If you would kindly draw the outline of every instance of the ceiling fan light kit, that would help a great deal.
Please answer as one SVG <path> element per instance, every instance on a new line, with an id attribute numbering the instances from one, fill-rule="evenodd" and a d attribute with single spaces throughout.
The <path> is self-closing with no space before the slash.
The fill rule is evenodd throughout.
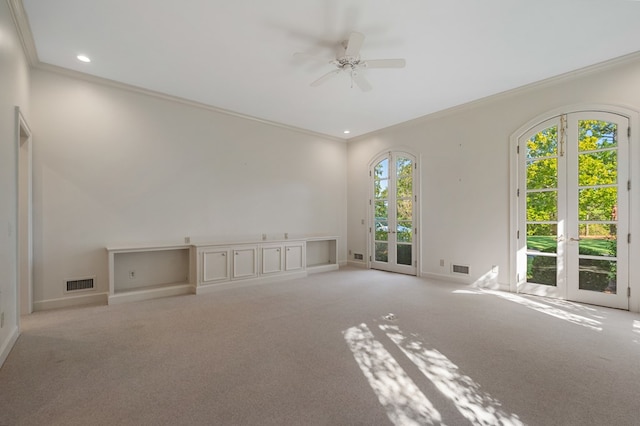
<path id="1" fill-rule="evenodd" d="M 337 68 L 328 72 L 310 84 L 313 88 L 319 86 L 343 72 L 348 72 L 350 75 L 352 88 L 354 83 L 364 92 L 370 91 L 372 87 L 368 80 L 364 76 L 363 69 L 388 68 L 404 68 L 406 64 L 405 59 L 384 59 L 364 60 L 360 58 L 360 50 L 363 44 L 365 37 L 362 33 L 356 32 L 352 32 L 348 40 L 341 43 L 344 51 L 333 60 L 328 62 Z"/>

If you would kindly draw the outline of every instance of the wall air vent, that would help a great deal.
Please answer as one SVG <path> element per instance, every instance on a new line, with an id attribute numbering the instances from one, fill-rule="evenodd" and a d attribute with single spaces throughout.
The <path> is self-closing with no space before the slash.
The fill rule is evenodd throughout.
<path id="1" fill-rule="evenodd" d="M 69 292 L 81 291 L 92 290 L 94 289 L 94 278 L 84 278 L 86 279 L 70 280 L 66 281 L 66 291 Z"/>
<path id="2" fill-rule="evenodd" d="M 459 265 L 453 264 L 452 267 L 452 272 L 455 273 L 460 274 L 469 275 L 469 266 L 465 265 Z"/>
<path id="3" fill-rule="evenodd" d="M 354 254 L 354 260 L 363 260 L 363 254 L 355 253 Z"/>

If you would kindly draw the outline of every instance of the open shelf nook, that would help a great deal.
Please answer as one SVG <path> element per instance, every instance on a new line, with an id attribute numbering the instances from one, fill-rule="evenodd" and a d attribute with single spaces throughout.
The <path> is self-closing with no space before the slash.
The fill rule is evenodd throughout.
<path id="1" fill-rule="evenodd" d="M 178 245 L 144 245 L 107 248 L 109 269 L 109 304 L 185 294 L 199 294 L 211 291 L 218 287 L 243 282 L 256 282 L 263 283 L 303 277 L 313 273 L 337 270 L 337 237 L 313 237 L 307 238 L 263 240 L 255 241 L 208 242 Z"/>

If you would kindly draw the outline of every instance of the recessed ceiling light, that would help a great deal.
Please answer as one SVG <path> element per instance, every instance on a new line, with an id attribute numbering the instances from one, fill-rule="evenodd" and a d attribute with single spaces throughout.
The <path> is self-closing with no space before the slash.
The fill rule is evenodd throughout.
<path id="1" fill-rule="evenodd" d="M 344 130 L 343 134 L 344 133 L 345 134 L 349 134 L 350 132 L 350 130 Z"/>
<path id="2" fill-rule="evenodd" d="M 85 55 L 77 55 L 77 59 L 82 62 L 88 63 L 91 62 L 91 59 Z"/>

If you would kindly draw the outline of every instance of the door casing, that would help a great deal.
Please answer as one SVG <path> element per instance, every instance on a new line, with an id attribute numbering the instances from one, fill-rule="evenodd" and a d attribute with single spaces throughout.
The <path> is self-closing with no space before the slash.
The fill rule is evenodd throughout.
<path id="1" fill-rule="evenodd" d="M 373 262 L 375 240 L 373 231 L 374 227 L 375 219 L 373 212 L 374 208 L 374 183 L 373 170 L 376 165 L 385 158 L 389 158 L 390 162 L 399 156 L 404 156 L 411 159 L 414 165 L 412 178 L 413 202 L 413 227 L 412 250 L 412 267 L 406 267 L 403 265 L 392 265 L 385 271 L 401 273 L 412 275 L 419 275 L 420 244 L 419 221 L 420 216 L 419 184 L 420 180 L 419 175 L 420 170 L 418 157 L 409 150 L 405 149 L 398 149 L 390 151 L 384 151 L 375 156 L 369 164 L 368 196 L 367 221 L 368 228 L 367 237 L 367 268 L 371 269 Z"/>
<path id="2" fill-rule="evenodd" d="M 520 250 L 526 250 L 518 238 L 518 231 L 525 232 L 519 229 L 520 223 L 518 204 L 519 174 L 520 164 L 517 150 L 518 144 L 522 137 L 528 134 L 545 122 L 564 114 L 595 113 L 601 112 L 618 115 L 626 118 L 631 129 L 631 135 L 628 141 L 629 158 L 627 163 L 629 180 L 632 188 L 637 188 L 640 183 L 640 179 L 637 173 L 640 169 L 640 161 L 637 130 L 640 125 L 640 114 L 636 111 L 616 106 L 597 104 L 580 104 L 558 108 L 536 117 L 522 126 L 510 136 L 510 156 L 511 160 L 510 177 L 510 247 L 509 254 L 510 258 L 509 289 L 513 292 L 519 292 L 518 279 L 522 282 L 523 277 L 518 265 L 518 256 L 521 256 Z M 629 229 L 640 229 L 640 218 L 630 215 L 634 211 L 640 211 L 639 197 L 633 197 L 633 190 L 628 193 L 627 222 Z M 631 296 L 623 309 L 640 310 L 640 296 L 637 291 L 631 291 Z M 631 288 L 636 277 L 640 276 L 640 265 L 637 266 L 628 261 L 627 279 Z M 627 259 L 633 259 L 634 253 L 640 252 L 638 242 L 633 240 L 628 246 Z M 562 294 L 553 294 L 553 291 L 545 293 L 549 296 L 564 298 L 570 297 L 568 293 L 568 286 L 564 286 L 567 290 Z"/>
<path id="3" fill-rule="evenodd" d="M 18 246 L 17 251 L 17 272 L 19 287 L 18 293 L 20 315 L 33 313 L 33 236 L 32 225 L 33 221 L 32 206 L 32 133 L 19 107 L 16 107 L 16 136 L 18 172 L 17 181 L 18 207 L 17 218 L 17 242 Z"/>

